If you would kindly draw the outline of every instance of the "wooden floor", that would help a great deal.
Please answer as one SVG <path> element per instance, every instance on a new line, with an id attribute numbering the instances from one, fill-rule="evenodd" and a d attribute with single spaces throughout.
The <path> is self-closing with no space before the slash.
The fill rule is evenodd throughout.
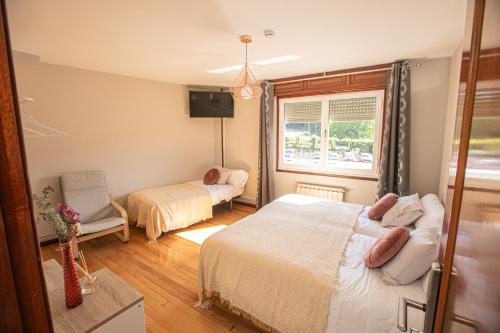
<path id="1" fill-rule="evenodd" d="M 258 332 L 255 328 L 235 316 L 217 308 L 205 309 L 199 309 L 194 306 L 197 300 L 197 282 L 198 260 L 200 245 L 176 235 L 177 231 L 170 232 L 161 236 L 155 244 L 148 244 L 144 230 L 131 226 L 129 243 L 123 244 L 115 236 L 110 235 L 82 243 L 79 247 L 84 253 L 91 272 L 106 266 L 145 295 L 145 312 L 147 332 Z M 230 212 L 225 207 L 215 207 L 214 218 L 181 231 L 195 230 L 223 224 L 230 224 L 254 212 L 253 208 L 235 204 L 234 210 Z M 57 244 L 42 247 L 42 253 L 44 260 L 54 258 L 60 263 L 60 255 Z"/>

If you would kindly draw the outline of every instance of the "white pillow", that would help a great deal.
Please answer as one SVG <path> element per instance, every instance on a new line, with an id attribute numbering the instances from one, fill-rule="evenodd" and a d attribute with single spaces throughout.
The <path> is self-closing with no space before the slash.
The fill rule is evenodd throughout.
<path id="1" fill-rule="evenodd" d="M 412 283 L 427 272 L 437 257 L 439 246 L 439 233 L 437 227 L 417 229 L 411 232 L 411 237 L 395 257 L 394 257 L 381 268 L 382 273 L 382 277 L 385 283 L 389 285 L 402 285 Z"/>
<path id="2" fill-rule="evenodd" d="M 440 230 L 441 230 L 444 217 L 444 208 L 437 196 L 434 194 L 428 194 L 421 198 L 421 203 L 424 209 L 424 213 L 415 223 L 415 227 L 416 229 L 436 226 Z"/>
<path id="3" fill-rule="evenodd" d="M 423 213 L 423 209 L 419 199 L 418 193 L 413 195 L 407 196 L 399 197 L 397 202 L 385 213 L 382 219 L 381 226 L 406 226 L 412 223 L 420 217 Z"/>
<path id="4" fill-rule="evenodd" d="M 217 166 L 213 167 L 219 171 L 219 178 L 216 184 L 222 185 L 227 183 L 228 179 L 231 174 L 231 170 Z"/>
<path id="5" fill-rule="evenodd" d="M 243 188 L 245 185 L 248 179 L 248 174 L 246 171 L 242 170 L 232 170 L 227 181 L 227 183 L 232 185 L 238 188 Z"/>

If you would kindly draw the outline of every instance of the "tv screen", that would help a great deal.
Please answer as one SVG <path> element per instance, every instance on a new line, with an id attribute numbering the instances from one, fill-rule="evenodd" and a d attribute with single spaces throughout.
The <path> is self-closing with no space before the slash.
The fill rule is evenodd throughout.
<path id="1" fill-rule="evenodd" d="M 190 117 L 228 117 L 230 118 L 234 117 L 234 104 L 232 96 L 229 92 L 205 92 L 189 91 L 189 101 Z"/>

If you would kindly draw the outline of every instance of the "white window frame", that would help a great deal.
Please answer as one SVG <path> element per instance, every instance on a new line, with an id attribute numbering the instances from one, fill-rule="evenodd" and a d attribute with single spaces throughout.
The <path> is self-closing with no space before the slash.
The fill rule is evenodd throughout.
<path id="1" fill-rule="evenodd" d="M 278 107 L 279 127 L 278 162 L 278 171 L 287 171 L 320 174 L 359 177 L 378 178 L 381 145 L 384 102 L 384 90 L 372 90 L 370 91 L 365 91 L 306 96 L 300 97 L 280 98 Z M 349 168 L 327 167 L 328 145 L 328 140 L 324 140 L 329 137 L 329 100 L 353 98 L 362 98 L 364 97 L 376 97 L 376 104 L 374 134 L 372 170 L 367 170 L 353 169 Z M 321 125 L 320 162 L 318 166 L 307 166 L 290 163 L 285 163 L 284 159 L 285 143 L 284 136 L 285 132 L 284 103 L 307 102 L 311 101 L 321 101 L 322 105 Z"/>

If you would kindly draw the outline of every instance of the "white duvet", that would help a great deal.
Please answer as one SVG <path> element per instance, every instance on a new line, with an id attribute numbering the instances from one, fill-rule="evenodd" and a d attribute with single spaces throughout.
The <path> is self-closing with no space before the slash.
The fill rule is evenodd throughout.
<path id="1" fill-rule="evenodd" d="M 424 301 L 425 295 L 422 278 L 409 285 L 399 286 L 388 286 L 384 284 L 378 270 L 368 269 L 364 264 L 364 257 L 367 252 L 380 236 L 387 232 L 390 228 L 382 227 L 379 222 L 370 220 L 367 215 L 368 208 L 365 208 L 356 221 L 350 240 L 344 250 L 344 260 L 340 263 L 336 279 L 338 283 L 331 295 L 325 332 L 334 333 L 354 332 L 358 333 L 381 332 L 399 332 L 397 325 L 397 312 L 399 297 L 404 296 L 419 301 Z M 408 312 L 408 327 L 423 329 L 424 313 L 410 308 Z M 278 199 L 282 201 L 299 202 L 303 200 L 309 201 L 322 200 L 309 197 L 303 197 L 296 195 L 288 195 Z"/>
<path id="2" fill-rule="evenodd" d="M 330 296 L 335 288 L 337 272 L 343 257 L 343 253 L 357 219 L 363 208 L 361 205 L 341 203 L 329 200 L 311 200 L 306 196 L 288 195 L 274 201 L 261 209 L 258 213 L 248 216 L 210 237 L 204 242 L 200 251 L 199 278 L 199 297 L 202 305 L 208 305 L 213 298 L 219 299 L 237 313 L 242 313 L 258 326 L 267 330 L 295 333 L 309 332 L 322 333 L 326 326 L 330 300 Z"/>

